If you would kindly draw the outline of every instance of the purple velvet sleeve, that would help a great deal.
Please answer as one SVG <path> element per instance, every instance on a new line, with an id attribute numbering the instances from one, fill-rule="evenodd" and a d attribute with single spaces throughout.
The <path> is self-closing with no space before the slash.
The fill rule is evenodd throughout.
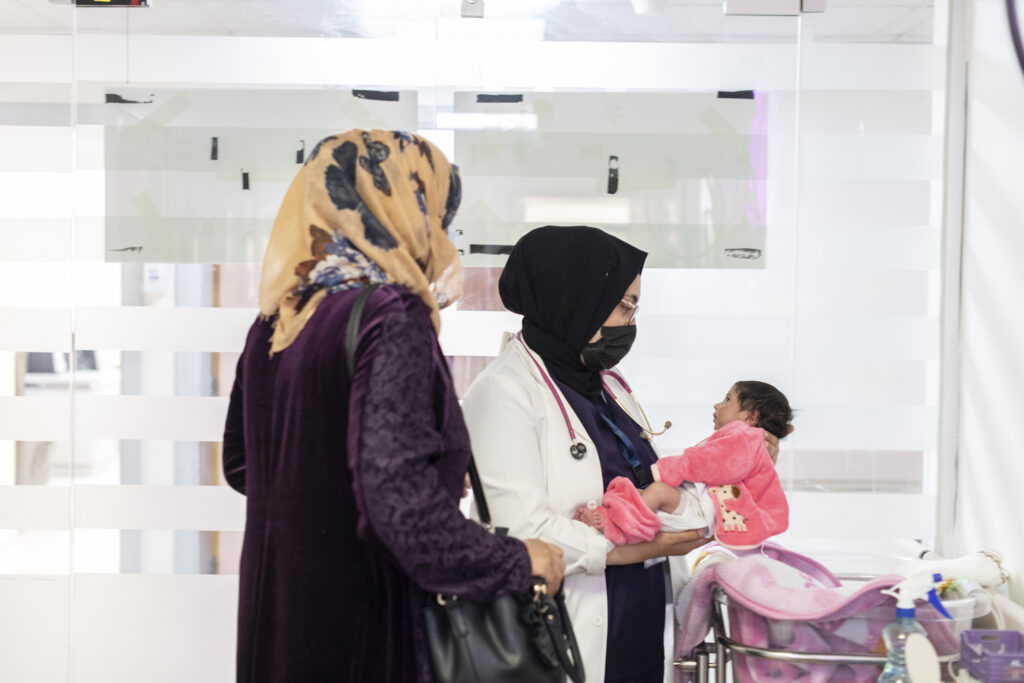
<path id="1" fill-rule="evenodd" d="M 243 400 L 242 385 L 242 361 L 240 357 L 230 398 L 223 440 L 223 449 L 222 454 L 223 470 L 227 483 L 234 489 L 243 494 L 246 492 L 246 464 L 244 442 Z"/>
<path id="2" fill-rule="evenodd" d="M 388 313 L 372 328 L 375 336 L 372 362 L 364 362 L 354 375 L 353 398 L 363 393 L 358 385 L 365 381 L 365 396 L 357 409 L 357 449 L 353 460 L 357 503 L 370 528 L 414 582 L 426 591 L 455 594 L 473 601 L 487 601 L 507 592 L 527 589 L 531 570 L 528 553 L 520 540 L 496 537 L 463 516 L 458 506 L 462 479 L 467 465 L 468 437 L 449 383 L 444 381 L 443 357 L 436 350 L 437 340 L 425 310 Z"/>

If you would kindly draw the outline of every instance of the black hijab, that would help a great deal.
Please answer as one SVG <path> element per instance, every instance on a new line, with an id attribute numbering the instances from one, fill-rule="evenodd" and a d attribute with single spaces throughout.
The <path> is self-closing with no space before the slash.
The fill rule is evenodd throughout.
<path id="1" fill-rule="evenodd" d="M 584 395 L 596 398 L 602 392 L 599 372 L 585 368 L 580 359 L 581 351 L 618 305 L 635 277 L 641 273 L 647 254 L 596 228 L 584 226 L 546 226 L 529 231 L 515 245 L 499 280 L 499 292 L 503 303 L 510 311 L 524 315 L 522 333 L 527 344 L 540 355 L 551 375 Z"/>

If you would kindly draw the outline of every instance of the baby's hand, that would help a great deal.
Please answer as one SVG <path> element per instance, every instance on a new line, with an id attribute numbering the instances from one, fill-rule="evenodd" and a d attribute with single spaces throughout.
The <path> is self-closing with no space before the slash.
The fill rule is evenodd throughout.
<path id="1" fill-rule="evenodd" d="M 599 530 L 603 530 L 604 519 L 603 515 L 598 506 L 594 502 L 578 508 L 574 516 L 576 520 L 581 521 L 589 526 Z"/>

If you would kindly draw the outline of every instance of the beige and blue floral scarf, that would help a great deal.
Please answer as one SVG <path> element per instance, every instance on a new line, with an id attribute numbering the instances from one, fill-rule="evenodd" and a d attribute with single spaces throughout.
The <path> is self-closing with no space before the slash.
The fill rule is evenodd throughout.
<path id="1" fill-rule="evenodd" d="M 402 131 L 356 130 L 326 138 L 318 143 L 290 186 L 277 214 L 263 262 L 259 296 L 261 315 L 276 316 L 270 354 L 286 349 L 296 338 L 324 298 L 332 293 L 373 283 L 390 283 L 405 285 L 428 305 L 436 331 L 440 326 L 439 309 L 453 302 L 461 292 L 461 263 L 447 231 L 461 200 L 461 186 L 457 168 L 428 140 Z"/>

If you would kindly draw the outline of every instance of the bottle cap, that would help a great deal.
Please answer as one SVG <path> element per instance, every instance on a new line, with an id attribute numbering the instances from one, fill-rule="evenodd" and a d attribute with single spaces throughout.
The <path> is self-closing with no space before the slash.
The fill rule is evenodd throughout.
<path id="1" fill-rule="evenodd" d="M 938 573 L 932 574 L 922 574 L 909 577 L 889 589 L 883 589 L 882 592 L 897 598 L 897 616 L 904 617 L 911 617 L 915 615 L 914 608 L 916 599 L 926 597 L 936 610 L 945 617 L 951 619 L 951 617 L 939 598 L 935 587 L 942 582 L 942 576 Z"/>

